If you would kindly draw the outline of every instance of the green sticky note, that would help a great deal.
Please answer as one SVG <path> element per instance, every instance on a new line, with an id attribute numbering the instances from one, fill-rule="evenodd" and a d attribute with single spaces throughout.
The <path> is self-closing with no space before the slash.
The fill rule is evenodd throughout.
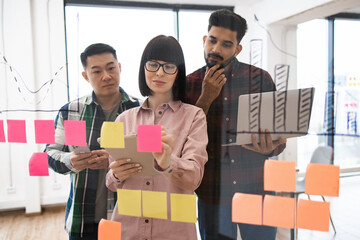
<path id="1" fill-rule="evenodd" d="M 173 193 L 170 195 L 171 207 L 171 221 L 186 222 L 194 223 L 197 221 L 196 212 L 196 195 L 192 194 L 177 194 Z"/>
<path id="2" fill-rule="evenodd" d="M 146 191 L 142 191 L 142 197 L 143 217 L 146 217 L 162 219 L 167 219 L 167 193 L 165 192 Z"/>
<path id="3" fill-rule="evenodd" d="M 121 189 L 117 189 L 117 195 L 118 213 L 121 215 L 126 215 L 130 216 L 141 217 L 141 190 L 133 190 Z"/>
<path id="4" fill-rule="evenodd" d="M 102 148 L 124 148 L 124 129 L 123 122 L 109 122 L 105 121 L 102 126 L 101 129 L 101 144 L 100 144 Z"/>

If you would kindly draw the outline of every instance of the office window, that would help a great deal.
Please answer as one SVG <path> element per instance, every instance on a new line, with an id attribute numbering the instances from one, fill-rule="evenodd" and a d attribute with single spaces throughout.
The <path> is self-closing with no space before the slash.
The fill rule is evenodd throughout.
<path id="1" fill-rule="evenodd" d="M 360 142 L 358 125 L 360 112 L 360 70 L 359 66 L 360 46 L 360 21 L 348 19 L 335 19 L 334 24 L 334 67 L 335 81 L 334 88 L 336 95 L 336 126 L 335 124 L 336 134 L 334 140 L 334 163 L 343 169 L 360 167 Z"/>
<path id="2" fill-rule="evenodd" d="M 328 37 L 328 25 L 327 20 L 321 19 L 317 19 L 298 25 L 297 36 L 297 72 L 298 86 L 299 88 L 308 87 L 315 87 L 315 93 L 309 130 L 309 135 L 298 138 L 298 158 L 297 165 L 301 172 L 304 172 L 313 152 L 318 145 L 326 145 L 326 136 L 316 134 L 324 132 L 324 115 L 326 98 L 328 83 L 327 85 L 328 78 L 327 57 L 328 45 L 327 47 Z"/>

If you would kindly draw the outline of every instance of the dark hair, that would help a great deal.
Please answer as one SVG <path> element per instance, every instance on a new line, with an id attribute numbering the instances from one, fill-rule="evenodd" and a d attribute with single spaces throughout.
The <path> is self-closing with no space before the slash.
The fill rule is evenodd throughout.
<path id="1" fill-rule="evenodd" d="M 112 47 L 109 45 L 102 43 L 97 43 L 90 45 L 81 53 L 80 57 L 82 64 L 83 68 L 86 68 L 87 64 L 87 58 L 91 56 L 100 54 L 105 53 L 109 53 L 113 54 L 114 58 L 117 59 L 116 50 Z"/>
<path id="2" fill-rule="evenodd" d="M 159 60 L 176 64 L 178 69 L 177 74 L 172 90 L 174 100 L 179 100 L 184 101 L 185 91 L 186 72 L 185 67 L 185 62 L 183 52 L 181 47 L 177 40 L 174 37 L 170 36 L 159 35 L 151 40 L 147 45 L 144 50 L 141 59 L 139 71 L 139 88 L 142 96 L 147 96 L 151 95 L 151 89 L 147 86 L 145 78 L 145 72 L 144 68 L 145 64 L 148 60 Z"/>
<path id="3" fill-rule="evenodd" d="M 247 30 L 247 25 L 246 20 L 239 15 L 229 10 L 225 9 L 221 9 L 212 13 L 209 19 L 208 31 L 210 31 L 211 27 L 213 26 L 222 27 L 237 32 L 237 37 L 238 45 L 244 36 Z"/>

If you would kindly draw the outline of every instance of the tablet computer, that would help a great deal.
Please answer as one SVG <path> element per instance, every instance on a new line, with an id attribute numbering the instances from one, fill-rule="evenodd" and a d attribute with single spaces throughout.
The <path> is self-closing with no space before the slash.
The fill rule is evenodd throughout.
<path id="1" fill-rule="evenodd" d="M 308 131 L 315 89 L 313 88 L 304 88 L 285 91 L 277 91 L 251 94 L 241 95 L 239 98 L 237 122 L 236 145 L 251 144 L 251 134 L 258 134 L 258 128 L 269 130 L 273 140 L 277 140 L 280 138 L 291 138 L 306 135 Z"/>
<path id="2" fill-rule="evenodd" d="M 129 135 L 124 137 L 125 148 L 105 148 L 105 149 L 114 160 L 124 158 L 129 158 L 131 159 L 131 163 L 135 162 L 141 164 L 142 168 L 142 171 L 137 174 L 136 176 L 152 176 L 160 174 L 154 167 L 154 157 L 152 153 L 150 152 L 138 152 L 137 149 L 137 136 L 135 135 Z"/>

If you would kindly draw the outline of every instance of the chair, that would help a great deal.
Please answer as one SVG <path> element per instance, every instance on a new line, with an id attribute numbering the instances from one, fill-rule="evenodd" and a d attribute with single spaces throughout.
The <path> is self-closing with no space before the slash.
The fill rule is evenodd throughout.
<path id="1" fill-rule="evenodd" d="M 313 153 L 311 158 L 310 163 L 327 164 L 332 164 L 333 162 L 333 148 L 329 146 L 318 146 Z M 305 178 L 301 179 L 303 180 L 298 180 L 296 184 L 296 192 L 294 193 L 295 197 L 295 202 L 297 205 L 299 195 L 303 193 L 305 193 Z M 334 234 L 336 234 L 336 230 L 334 224 L 332 220 L 331 213 L 330 216 L 330 221 L 334 231 Z M 295 239 L 297 239 L 297 232 L 296 223 L 295 226 Z M 325 200 L 324 196 L 321 196 L 324 202 L 325 202 Z M 310 201 L 310 197 L 308 194 L 308 198 Z M 292 234 L 293 235 L 293 231 Z M 293 236 L 292 237 L 293 240 Z"/>

